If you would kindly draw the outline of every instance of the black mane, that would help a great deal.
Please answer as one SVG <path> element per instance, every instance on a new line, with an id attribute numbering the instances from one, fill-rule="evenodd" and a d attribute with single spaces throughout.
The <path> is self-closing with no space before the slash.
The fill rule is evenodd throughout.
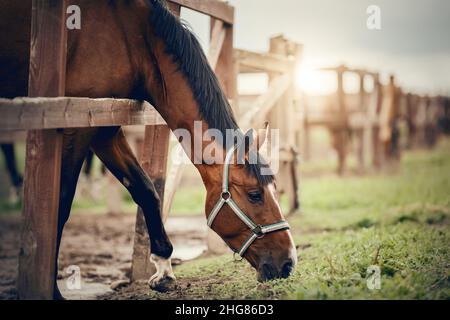
<path id="1" fill-rule="evenodd" d="M 211 68 L 198 40 L 185 24 L 181 23 L 177 17 L 172 14 L 160 0 L 150 0 L 152 7 L 150 19 L 155 35 L 163 40 L 166 45 L 166 51 L 178 65 L 180 70 L 185 77 L 192 91 L 199 108 L 199 115 L 207 122 L 209 127 L 217 129 L 226 137 L 226 129 L 238 130 L 239 128 L 231 107 L 225 95 L 215 74 Z M 265 185 L 273 181 L 273 175 L 261 175 L 261 167 L 267 167 L 263 160 L 257 164 L 246 164 L 247 171 L 256 178 L 261 185 Z"/>

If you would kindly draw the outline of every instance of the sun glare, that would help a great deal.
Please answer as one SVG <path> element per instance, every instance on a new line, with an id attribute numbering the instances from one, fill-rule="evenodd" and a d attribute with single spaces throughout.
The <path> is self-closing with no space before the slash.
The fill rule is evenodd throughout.
<path id="1" fill-rule="evenodd" d="M 305 63 L 301 65 L 298 69 L 296 73 L 296 84 L 298 89 L 307 94 L 312 95 L 323 95 L 333 93 L 336 89 L 336 81 L 335 77 L 332 73 L 324 72 L 319 70 L 315 67 L 310 64 Z"/>

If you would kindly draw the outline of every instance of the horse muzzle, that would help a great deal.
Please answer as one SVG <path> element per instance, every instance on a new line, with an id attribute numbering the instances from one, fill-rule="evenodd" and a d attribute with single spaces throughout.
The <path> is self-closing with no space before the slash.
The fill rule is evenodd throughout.
<path id="1" fill-rule="evenodd" d="M 258 281 L 262 282 L 272 280 L 272 279 L 287 278 L 292 274 L 295 268 L 297 261 L 294 260 L 295 258 L 280 259 L 279 261 L 275 261 L 272 257 L 268 257 L 262 261 L 257 269 L 258 277 Z"/>

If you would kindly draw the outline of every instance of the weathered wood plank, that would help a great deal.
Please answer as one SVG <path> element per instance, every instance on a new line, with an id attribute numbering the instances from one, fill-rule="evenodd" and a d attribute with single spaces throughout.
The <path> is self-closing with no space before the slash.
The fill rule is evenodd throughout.
<path id="1" fill-rule="evenodd" d="M 234 66 L 233 29 L 233 25 L 224 25 L 225 33 L 225 37 L 223 42 L 217 62 L 214 69 L 217 76 L 228 99 L 233 102 L 237 96 L 237 70 L 235 70 Z M 216 23 L 215 19 L 211 18 L 210 24 L 211 32 L 212 37 Z"/>
<path id="2" fill-rule="evenodd" d="M 62 144 L 63 138 L 61 133 L 55 130 L 30 131 L 27 140 L 26 163 L 24 187 L 23 227 L 21 237 L 21 246 L 19 257 L 18 293 L 20 299 L 53 299 L 58 214 Z M 33 0 L 32 7 L 32 18 L 30 64 L 29 91 L 29 96 L 63 96 L 65 92 L 65 80 L 67 33 L 65 22 L 66 0 Z"/>
<path id="3" fill-rule="evenodd" d="M 217 0 L 168 0 L 171 2 L 182 6 L 202 13 L 221 20 L 228 24 L 234 24 L 234 8 L 225 2 Z"/>
<path id="4" fill-rule="evenodd" d="M 350 68 L 344 65 L 340 65 L 342 66 L 332 67 L 323 67 L 318 69 L 318 70 L 323 71 L 345 72 L 350 72 L 355 73 L 362 76 L 368 75 L 367 76 L 377 77 L 378 75 L 378 73 L 371 71 L 366 70 L 364 69 Z"/>
<path id="5" fill-rule="evenodd" d="M 265 118 L 270 110 L 277 102 L 284 93 L 288 90 L 291 83 L 291 77 L 288 73 L 277 77 L 271 82 L 267 91 L 263 95 L 259 96 L 250 109 L 243 115 L 239 121 L 240 127 L 246 130 L 247 129 L 253 126 L 261 126 L 265 122 Z"/>
<path id="6" fill-rule="evenodd" d="M 265 72 L 286 73 L 292 71 L 292 67 L 293 61 L 285 56 L 268 53 L 259 53 L 245 50 L 235 49 L 235 57 L 239 64 L 240 72 L 246 73 L 261 72 Z"/>
<path id="7" fill-rule="evenodd" d="M 154 108 L 146 102 L 122 99 L 99 99 L 77 98 L 67 98 L 17 98 L 12 100 L 6 99 L 0 99 L 0 131 L 9 130 L 22 130 L 45 129 L 86 127 L 95 127 L 121 125 L 152 125 L 165 124 L 165 122 Z"/>
<path id="8" fill-rule="evenodd" d="M 212 69 L 214 70 L 216 68 L 222 49 L 225 40 L 226 34 L 226 30 L 224 24 L 221 20 L 215 20 L 212 29 L 211 34 L 211 38 L 210 49 L 208 59 Z"/>
<path id="9" fill-rule="evenodd" d="M 165 196 L 163 210 L 163 221 L 166 221 L 169 215 L 173 203 L 174 195 L 175 197 L 176 188 L 180 183 L 183 176 L 183 171 L 184 173 L 185 166 L 182 161 L 182 159 L 186 154 L 177 154 L 173 156 L 176 157 L 175 158 L 171 165 L 167 175 L 166 180 Z"/>
<path id="10" fill-rule="evenodd" d="M 168 5 L 171 12 L 175 15 L 179 17 L 181 12 L 181 6 L 173 1 L 172 2 L 168 2 Z"/>

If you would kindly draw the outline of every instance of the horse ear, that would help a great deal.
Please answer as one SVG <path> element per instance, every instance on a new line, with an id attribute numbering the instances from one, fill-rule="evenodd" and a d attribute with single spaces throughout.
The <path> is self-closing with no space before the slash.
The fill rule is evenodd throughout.
<path id="1" fill-rule="evenodd" d="M 254 129 L 250 129 L 245 133 L 244 138 L 244 143 L 245 151 L 245 155 L 248 155 L 249 150 L 250 150 L 255 142 L 255 138 L 254 140 L 255 135 L 255 131 Z"/>
<path id="2" fill-rule="evenodd" d="M 256 135 L 255 132 L 257 132 L 253 129 L 248 130 L 245 134 L 245 152 L 246 156 L 247 156 L 250 149 L 254 148 L 253 150 L 259 151 L 260 149 L 264 144 L 267 140 L 269 129 L 269 123 L 266 121 L 264 125 L 264 129 L 260 130 Z"/>

